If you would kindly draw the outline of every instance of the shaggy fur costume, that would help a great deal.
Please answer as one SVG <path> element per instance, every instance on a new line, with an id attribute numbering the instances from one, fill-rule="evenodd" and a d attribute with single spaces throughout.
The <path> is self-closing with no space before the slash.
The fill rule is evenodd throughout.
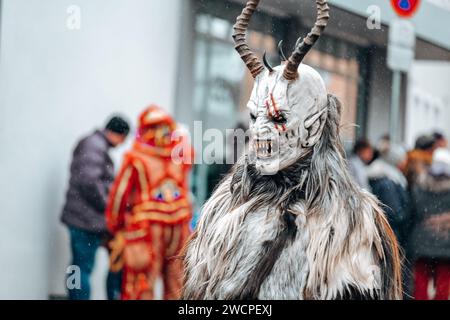
<path id="1" fill-rule="evenodd" d="M 400 299 L 402 295 L 399 251 L 396 239 L 376 199 L 367 192 L 360 189 L 349 175 L 342 145 L 339 139 L 340 105 L 335 97 L 329 96 L 328 115 L 321 140 L 314 147 L 309 154 L 287 169 L 274 176 L 260 175 L 244 156 L 236 166 L 231 175 L 224 180 L 204 207 L 201 221 L 187 248 L 185 262 L 185 284 L 183 298 L 189 299 Z"/>

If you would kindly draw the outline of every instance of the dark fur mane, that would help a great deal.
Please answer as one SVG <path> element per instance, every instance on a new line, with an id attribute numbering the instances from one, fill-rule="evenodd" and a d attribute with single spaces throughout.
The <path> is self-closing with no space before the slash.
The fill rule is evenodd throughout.
<path id="1" fill-rule="evenodd" d="M 251 212 L 265 206 L 276 204 L 277 210 L 276 218 L 280 220 L 279 222 L 280 228 L 276 237 L 273 241 L 268 241 L 264 243 L 262 257 L 256 268 L 246 281 L 241 290 L 235 297 L 230 297 L 231 299 L 244 300 L 255 300 L 258 298 L 261 286 L 269 275 L 284 248 L 295 239 L 297 232 L 297 227 L 295 223 L 296 218 L 289 210 L 290 205 L 295 203 L 299 200 L 304 198 L 304 191 L 300 189 L 296 191 L 297 186 L 302 185 L 301 181 L 304 177 L 310 165 L 311 156 L 308 156 L 287 169 L 278 173 L 273 176 L 267 176 L 259 174 L 254 166 L 247 163 L 247 159 L 245 159 L 245 164 L 237 166 L 232 178 L 231 190 L 233 202 L 231 206 L 235 208 L 253 199 L 257 198 L 261 200 L 256 202 L 247 209 L 247 213 Z"/>

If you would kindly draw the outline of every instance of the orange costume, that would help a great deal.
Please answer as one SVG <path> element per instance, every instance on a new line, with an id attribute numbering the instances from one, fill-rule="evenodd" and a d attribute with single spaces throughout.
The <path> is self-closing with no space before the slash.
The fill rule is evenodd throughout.
<path id="1" fill-rule="evenodd" d="M 176 124 L 168 114 L 157 106 L 151 106 L 140 116 L 138 133 L 133 148 L 125 156 L 124 162 L 111 191 L 106 213 L 108 228 L 116 238 L 112 243 L 111 261 L 114 272 L 123 267 L 123 276 L 122 299 L 127 300 L 154 299 L 154 286 L 157 279 L 162 277 L 164 284 L 164 300 L 179 299 L 182 282 L 182 263 L 177 256 L 190 235 L 189 224 L 192 213 L 189 192 L 188 178 L 191 167 L 193 151 L 182 136 L 174 139 L 173 134 L 176 129 Z"/>

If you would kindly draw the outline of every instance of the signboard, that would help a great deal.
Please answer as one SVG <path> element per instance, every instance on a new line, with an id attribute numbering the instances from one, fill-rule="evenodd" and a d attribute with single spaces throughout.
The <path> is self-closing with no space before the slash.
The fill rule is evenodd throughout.
<path id="1" fill-rule="evenodd" d="M 432 4 L 433 5 L 442 9 L 450 12 L 450 0 L 427 0 L 427 2 Z"/>
<path id="2" fill-rule="evenodd" d="M 406 18 L 411 18 L 416 12 L 420 4 L 420 0 L 391 0 L 391 4 L 396 13 L 401 17 Z"/>
<path id="3" fill-rule="evenodd" d="M 408 72 L 414 60 L 415 56 L 416 38 L 414 25 L 410 21 L 403 19 L 397 19 L 392 21 L 389 30 L 388 62 L 388 65 L 391 70 Z"/>

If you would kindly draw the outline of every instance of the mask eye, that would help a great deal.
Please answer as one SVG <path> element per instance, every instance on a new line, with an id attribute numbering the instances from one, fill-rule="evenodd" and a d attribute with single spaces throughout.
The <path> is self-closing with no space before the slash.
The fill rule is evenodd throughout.
<path id="1" fill-rule="evenodd" d="M 281 114 L 280 115 L 274 116 L 272 119 L 273 122 L 277 124 L 286 124 L 287 120 L 285 116 Z"/>
<path id="2" fill-rule="evenodd" d="M 252 113 L 250 115 L 251 120 L 254 122 L 257 120 L 257 116 Z"/>

